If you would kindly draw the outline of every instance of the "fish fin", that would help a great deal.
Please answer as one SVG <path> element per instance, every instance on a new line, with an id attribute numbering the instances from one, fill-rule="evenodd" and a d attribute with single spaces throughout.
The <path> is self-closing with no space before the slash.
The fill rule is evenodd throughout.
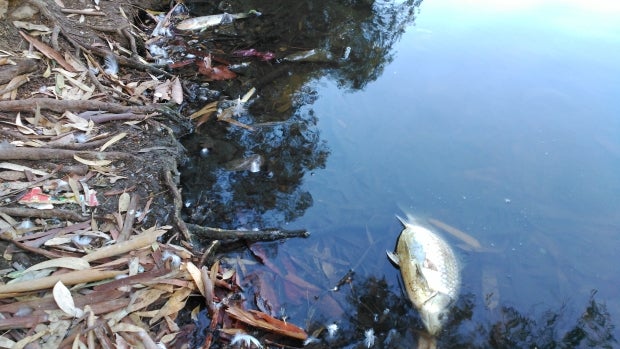
<path id="1" fill-rule="evenodd" d="M 408 213 L 407 212 L 405 218 L 402 217 L 397 214 L 396 217 L 401 223 L 402 224 L 404 228 L 410 227 L 416 225 L 416 218 L 412 215 Z"/>
<path id="2" fill-rule="evenodd" d="M 424 289 L 428 290 L 429 288 L 428 282 L 426 278 L 422 269 L 422 267 L 419 263 L 415 263 L 416 274 L 417 274 L 419 281 L 420 279 L 422 283 L 423 282 Z"/>
<path id="3" fill-rule="evenodd" d="M 400 266 L 399 255 L 391 251 L 386 250 L 386 253 L 388 257 L 392 262 L 398 266 Z"/>
<path id="4" fill-rule="evenodd" d="M 449 305 L 453 303 L 453 299 L 447 294 L 443 292 L 439 291 L 435 291 L 422 303 L 425 305 L 429 302 L 433 302 L 436 304 L 445 305 Z"/>
<path id="5" fill-rule="evenodd" d="M 408 225 L 408 224 L 407 220 L 403 218 L 398 215 L 396 215 L 396 217 L 400 222 L 403 226 L 403 227 L 407 227 Z"/>

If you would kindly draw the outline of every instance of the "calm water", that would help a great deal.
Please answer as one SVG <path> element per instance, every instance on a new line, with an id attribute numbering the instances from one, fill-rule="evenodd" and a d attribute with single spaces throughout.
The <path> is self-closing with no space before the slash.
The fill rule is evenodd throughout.
<path id="1" fill-rule="evenodd" d="M 321 134 L 332 150 L 325 169 L 304 178 L 304 186 L 314 197 L 314 205 L 292 225 L 308 228 L 315 234 L 309 243 L 326 237 L 335 244 L 351 244 L 362 254 L 369 235 L 376 241 L 364 259 L 351 261 L 363 275 L 385 276 L 389 284 L 398 286 L 397 272 L 383 256 L 384 249 L 392 249 L 400 228 L 393 215 L 404 210 L 418 216 L 436 218 L 468 232 L 486 245 L 499 247 L 498 253 L 479 254 L 463 252 L 463 294 L 472 293 L 476 304 L 484 304 L 485 279 L 489 273 L 498 280 L 497 295 L 501 306 L 512 306 L 524 315 L 538 319 L 536 314 L 550 310 L 560 312 L 567 305 L 558 333 L 570 329 L 585 310 L 592 290 L 597 290 L 595 300 L 605 304 L 615 325 L 620 315 L 620 281 L 618 249 L 620 245 L 620 24 L 617 20 L 620 10 L 616 2 L 488 2 L 430 1 L 422 3 L 415 25 L 408 28 L 397 45 L 395 59 L 378 79 L 361 91 L 346 93 L 327 78 L 318 82 L 319 99 L 312 107 L 318 117 Z M 291 241 L 280 248 L 293 254 L 307 242 Z M 498 315 L 479 306 L 473 310 L 490 322 Z"/>
<path id="2" fill-rule="evenodd" d="M 331 296 L 298 295 L 285 285 L 291 281 L 264 268 L 259 275 L 277 286 L 282 307 L 292 321 L 311 331 L 321 324 L 337 322 L 344 331 L 338 346 L 354 347 L 362 344 L 364 329 L 374 328 L 380 347 L 411 347 L 420 325 L 401 291 L 398 271 L 388 262 L 384 251 L 393 249 L 401 228 L 394 214 L 439 219 L 476 237 L 490 252 L 480 253 L 457 249 L 463 265 L 463 283 L 457 313 L 439 343 L 444 347 L 520 347 L 525 345 L 577 347 L 618 346 L 620 309 L 620 257 L 616 256 L 620 243 L 620 35 L 620 5 L 612 1 L 439 1 L 424 1 L 416 10 L 416 17 L 392 47 L 393 60 L 385 65 L 377 78 L 360 89 L 345 89 L 334 78 L 322 77 L 305 84 L 316 100 L 300 111 L 317 119 L 318 134 L 330 151 L 324 167 L 305 172 L 300 189 L 312 196 L 312 205 L 286 227 L 309 229 L 313 234 L 310 239 L 265 246 L 278 250 L 271 256 L 323 290 L 333 287 L 350 268 L 354 268 L 353 289 L 346 285 Z M 388 307 L 393 314 L 402 314 L 401 322 L 393 318 L 386 322 L 380 319 Z M 386 340 L 396 333 L 398 339 L 387 345 Z"/>

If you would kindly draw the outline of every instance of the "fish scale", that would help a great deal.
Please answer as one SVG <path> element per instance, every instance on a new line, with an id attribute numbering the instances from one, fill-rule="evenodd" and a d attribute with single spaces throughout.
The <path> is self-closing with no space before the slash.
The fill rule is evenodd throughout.
<path id="1" fill-rule="evenodd" d="M 401 273 L 408 296 L 418 311 L 429 334 L 437 336 L 446 320 L 451 306 L 458 297 L 460 285 L 460 268 L 456 257 L 450 245 L 438 235 L 425 227 L 414 223 L 411 219 L 407 221 L 399 218 L 403 224 L 404 228 L 399 237 L 395 254 L 388 252 L 388 256 L 400 267 Z"/>

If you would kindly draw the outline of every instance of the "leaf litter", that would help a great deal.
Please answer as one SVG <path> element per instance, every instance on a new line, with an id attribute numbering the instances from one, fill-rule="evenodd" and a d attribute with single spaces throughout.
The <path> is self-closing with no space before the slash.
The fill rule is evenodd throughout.
<path id="1" fill-rule="evenodd" d="M 0 87 L 0 127 L 3 137 L 0 146 L 0 247 L 4 259 L 0 273 L 0 347 L 25 347 L 32 344 L 42 347 L 143 347 L 148 348 L 182 346 L 190 340 L 176 322 L 191 300 L 200 297 L 204 300 L 190 313 L 193 318 L 204 309 L 212 319 L 203 347 L 213 345 L 217 331 L 227 340 L 261 347 L 260 341 L 247 333 L 261 332 L 301 341 L 309 337 L 302 328 L 278 318 L 268 309 L 246 309 L 237 262 L 227 267 L 216 261 L 209 266 L 203 264 L 206 259 L 183 235 L 182 224 L 149 214 L 153 208 L 160 211 L 166 200 L 155 199 L 163 192 L 178 190 L 169 185 L 131 185 L 146 177 L 160 176 L 131 163 L 142 149 L 152 149 L 151 159 L 159 157 L 173 142 L 154 144 L 143 140 L 149 131 L 171 129 L 159 121 L 167 104 L 178 105 L 184 103 L 184 91 L 179 77 L 131 61 L 136 70 L 127 75 L 127 56 L 136 52 L 131 47 L 132 35 L 147 36 L 136 28 L 120 42 L 118 36 L 107 36 L 77 58 L 71 51 L 71 40 L 61 45 L 49 37 L 52 28 L 60 25 L 63 37 L 73 39 L 66 23 L 89 23 L 91 16 L 110 16 L 111 8 L 97 2 L 95 9 L 68 8 L 57 0 L 53 11 L 41 4 L 43 24 L 27 18 L 15 23 L 20 37 L 30 45 L 28 49 L 2 61 L 0 65 L 15 64 L 13 58 L 28 59 L 45 68 L 41 76 L 44 85 L 30 86 L 34 73 L 17 74 Z M 223 109 L 210 102 L 185 120 L 199 126 L 215 114 L 218 120 L 250 130 L 253 126 L 237 121 L 255 90 L 251 89 L 241 98 L 225 101 Z M 207 81 L 233 80 L 237 76 L 220 59 L 209 55 L 189 61 Z M 259 260 L 296 288 L 318 289 L 295 274 L 291 267 L 283 269 L 272 265 L 264 255 Z M 164 34 L 170 24 L 172 9 L 158 25 Z M 172 162 L 157 169 L 164 173 L 176 172 L 176 164 Z M 111 53 L 95 58 L 96 48 L 107 46 Z M 265 287 L 265 296 L 276 304 L 275 294 Z M 83 7 L 83 3 L 64 1 L 72 6 Z M 28 1 L 33 6 L 42 2 Z"/>

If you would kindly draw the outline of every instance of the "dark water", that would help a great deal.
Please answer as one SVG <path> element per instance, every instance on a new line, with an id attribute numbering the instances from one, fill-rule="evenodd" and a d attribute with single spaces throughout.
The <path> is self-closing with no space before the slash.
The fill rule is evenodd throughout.
<path id="1" fill-rule="evenodd" d="M 259 245 L 285 273 L 252 264 L 247 273 L 268 281 L 269 287 L 248 286 L 249 292 L 278 294 L 271 300 L 273 311 L 311 332 L 334 321 L 342 328 L 334 339 L 321 334 L 317 347 L 362 347 L 365 330 L 372 328 L 377 336 L 376 347 L 403 348 L 415 346 L 421 325 L 401 290 L 398 271 L 385 258 L 385 249 L 392 250 L 401 228 L 394 215 L 409 213 L 420 219 L 436 218 L 476 237 L 490 252 L 473 252 L 457 249 L 463 265 L 461 295 L 452 318 L 439 340 L 441 347 L 617 347 L 620 295 L 619 250 L 620 242 L 620 50 L 620 6 L 612 1 L 544 1 L 476 2 L 440 1 L 366 4 L 362 2 L 313 4 L 323 10 L 309 13 L 307 18 L 292 10 L 290 27 L 306 26 L 305 35 L 325 35 L 301 50 L 321 44 L 336 56 L 329 64 L 292 62 L 290 71 L 275 78 L 278 93 L 262 89 L 242 121 L 249 123 L 272 122 L 254 132 L 230 129 L 216 142 L 235 144 L 236 149 L 216 161 L 197 157 L 195 166 L 203 175 L 186 175 L 190 210 L 198 223 L 236 228 L 259 228 L 267 226 L 310 229 L 310 239 Z M 227 171 L 220 165 L 231 158 L 260 153 L 266 160 L 259 173 Z M 298 47 L 304 36 L 294 30 L 271 49 Z M 350 269 L 355 269 L 353 281 L 336 292 L 329 292 Z M 304 289 L 287 274 L 295 273 L 321 291 Z M 240 260 L 257 261 L 244 250 L 236 255 Z M 200 141 L 193 140 L 188 149 L 198 153 Z M 214 210 L 199 210 L 200 201 Z M 340 58 L 350 46 L 350 57 Z"/>

